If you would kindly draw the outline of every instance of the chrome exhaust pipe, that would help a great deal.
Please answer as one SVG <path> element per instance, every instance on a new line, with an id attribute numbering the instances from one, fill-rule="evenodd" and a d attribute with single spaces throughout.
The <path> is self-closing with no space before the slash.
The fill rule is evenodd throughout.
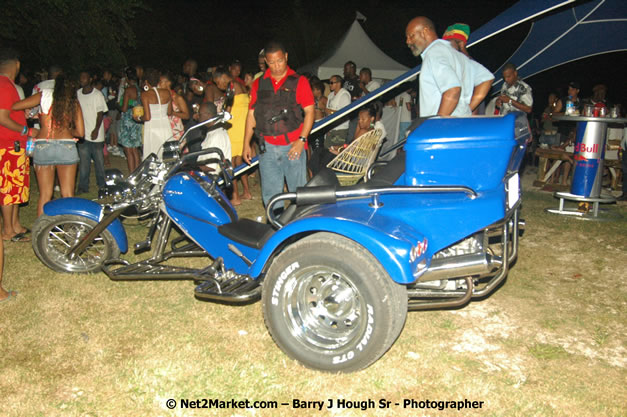
<path id="1" fill-rule="evenodd" d="M 432 260 L 431 264 L 425 273 L 417 280 L 421 282 L 465 277 L 469 276 L 486 274 L 498 268 L 502 265 L 502 260 L 498 257 L 484 253 L 474 254 L 442 258 Z"/>

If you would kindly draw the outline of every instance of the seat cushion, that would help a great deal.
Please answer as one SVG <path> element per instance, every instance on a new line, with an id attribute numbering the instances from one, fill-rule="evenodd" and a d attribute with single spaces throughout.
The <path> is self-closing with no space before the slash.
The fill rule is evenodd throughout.
<path id="1" fill-rule="evenodd" d="M 223 225 L 218 227 L 218 232 L 222 235 L 236 242 L 252 248 L 261 249 L 265 243 L 274 232 L 273 228 L 268 224 L 255 221 L 246 218 L 242 218 L 234 222 Z"/>

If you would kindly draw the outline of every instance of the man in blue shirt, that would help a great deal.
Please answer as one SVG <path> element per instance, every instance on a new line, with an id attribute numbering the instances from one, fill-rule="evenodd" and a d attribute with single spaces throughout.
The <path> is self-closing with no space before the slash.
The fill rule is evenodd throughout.
<path id="1" fill-rule="evenodd" d="M 473 110 L 478 106 L 488 93 L 493 81 L 494 77 L 486 68 L 457 51 L 446 41 L 438 39 L 433 22 L 428 18 L 422 16 L 411 19 L 406 29 L 406 41 L 413 54 L 422 57 L 422 67 L 419 82 L 420 117 L 435 115 L 442 116 L 470 116 Z"/>

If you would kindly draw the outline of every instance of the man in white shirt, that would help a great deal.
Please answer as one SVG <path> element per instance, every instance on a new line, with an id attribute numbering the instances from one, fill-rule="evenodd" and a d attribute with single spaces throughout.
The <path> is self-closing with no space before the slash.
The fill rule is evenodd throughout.
<path id="1" fill-rule="evenodd" d="M 77 91 L 77 95 L 83 114 L 85 129 L 85 136 L 84 141 L 78 143 L 78 147 L 80 159 L 78 188 L 76 194 L 87 193 L 89 190 L 89 180 L 91 164 L 92 159 L 94 161 L 96 180 L 99 187 L 105 186 L 104 171 L 104 155 L 103 151 L 105 135 L 103 121 L 104 113 L 108 111 L 104 95 L 92 86 L 92 76 L 87 72 L 81 72 L 79 79 L 80 84 L 82 88 Z"/>
<path id="2" fill-rule="evenodd" d="M 33 87 L 32 94 L 36 94 L 40 92 L 44 89 L 54 89 L 56 77 L 63 72 L 62 68 L 57 65 L 53 65 L 49 67 L 48 74 L 49 78 L 46 80 L 40 82 Z"/>
<path id="3" fill-rule="evenodd" d="M 342 78 L 338 75 L 334 75 L 329 80 L 331 92 L 329 95 L 326 110 L 326 114 L 328 115 L 332 114 L 346 106 L 351 104 L 351 95 L 347 90 L 342 87 Z M 343 146 L 347 141 L 347 137 L 349 126 L 349 122 L 348 120 L 338 125 L 332 130 L 327 133 L 325 140 L 325 148 L 328 148 L 332 146 Z"/>
<path id="4" fill-rule="evenodd" d="M 486 96 L 492 84 L 494 77 L 486 68 L 454 49 L 448 41 L 438 39 L 433 22 L 424 16 L 419 16 L 410 21 L 406 29 L 406 43 L 414 55 L 422 57 L 422 66 L 419 81 L 420 117 L 435 115 L 442 116 L 470 116 L 474 110 Z"/>
<path id="5" fill-rule="evenodd" d="M 32 95 L 39 93 L 45 89 L 54 89 L 55 85 L 55 80 L 57 76 L 63 72 L 62 68 L 57 65 L 51 65 L 48 70 L 48 79 L 40 82 L 34 86 L 32 91 Z M 40 106 L 37 106 L 29 111 L 30 114 L 38 114 L 40 110 Z M 34 123 L 34 127 L 39 129 L 40 127 L 38 120 Z"/>
<path id="6" fill-rule="evenodd" d="M 363 95 L 366 95 L 379 88 L 382 85 L 377 81 L 372 79 L 372 73 L 370 68 L 365 67 L 360 70 L 359 79 L 359 85 L 362 91 Z"/>
<path id="7" fill-rule="evenodd" d="M 522 111 L 528 114 L 532 112 L 533 99 L 531 87 L 526 83 L 518 78 L 518 73 L 515 65 L 511 63 L 507 63 L 503 68 L 502 74 L 504 82 L 501 89 L 500 95 L 497 99 L 495 104 L 500 110 L 500 114 L 506 114 L 515 111 Z"/>

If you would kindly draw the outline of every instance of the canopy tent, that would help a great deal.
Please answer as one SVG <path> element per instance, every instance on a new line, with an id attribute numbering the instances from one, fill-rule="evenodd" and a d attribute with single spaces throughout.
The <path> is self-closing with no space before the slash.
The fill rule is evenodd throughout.
<path id="1" fill-rule="evenodd" d="M 574 0 L 520 0 L 520 1 L 472 33 L 469 39 L 468 46 L 474 45 L 510 28 L 565 5 L 574 2 Z M 382 95 L 390 91 L 399 85 L 414 78 L 420 71 L 420 65 L 419 65 L 399 76 L 376 90 L 334 113 L 320 120 L 315 123 L 311 133 L 318 131 L 351 113 L 355 111 L 362 106 L 377 99 Z M 616 0 L 619 2 L 625 0 Z"/>
<path id="2" fill-rule="evenodd" d="M 359 68 L 367 67 L 372 70 L 373 78 L 386 79 L 393 79 L 407 72 L 409 68 L 397 62 L 380 50 L 368 36 L 363 29 L 360 23 L 355 19 L 350 28 L 343 37 L 328 54 L 318 60 L 297 69 L 298 73 L 309 72 L 316 75 L 321 79 L 327 79 L 335 74 L 342 75 L 344 66 L 347 61 L 352 61 L 356 63 Z"/>
<path id="3" fill-rule="evenodd" d="M 595 0 L 578 4 L 534 22 L 527 37 L 515 52 L 506 62 L 512 62 L 517 68 L 519 77 L 524 79 L 562 64 L 591 56 L 607 53 L 627 50 L 627 2 L 623 0 Z M 502 67 L 494 73 L 496 77 L 493 87 L 493 91 L 501 88 L 502 80 L 501 76 Z"/>

